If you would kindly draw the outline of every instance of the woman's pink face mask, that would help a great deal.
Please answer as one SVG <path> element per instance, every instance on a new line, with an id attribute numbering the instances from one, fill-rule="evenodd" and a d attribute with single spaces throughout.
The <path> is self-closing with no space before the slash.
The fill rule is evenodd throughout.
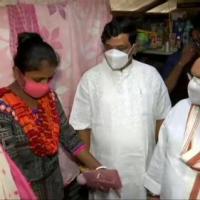
<path id="1" fill-rule="evenodd" d="M 29 95 L 34 98 L 40 98 L 47 94 L 49 92 L 50 88 L 49 81 L 48 83 L 44 83 L 36 82 L 32 80 L 25 77 L 24 76 L 25 83 L 23 88 L 25 92 Z"/>

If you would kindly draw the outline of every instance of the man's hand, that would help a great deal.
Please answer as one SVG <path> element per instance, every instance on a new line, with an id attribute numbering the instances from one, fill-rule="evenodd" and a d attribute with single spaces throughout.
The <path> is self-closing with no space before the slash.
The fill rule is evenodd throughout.
<path id="1" fill-rule="evenodd" d="M 191 59 L 196 55 L 197 51 L 197 48 L 193 45 L 195 44 L 191 44 L 189 45 L 183 49 L 182 55 L 180 61 L 184 66 L 191 61 Z"/>
<path id="2" fill-rule="evenodd" d="M 194 57 L 197 53 L 197 48 L 193 45 L 195 44 L 189 44 L 188 46 L 183 49 L 182 55 L 180 60 L 174 68 L 170 75 L 166 81 L 166 84 L 169 91 L 170 92 L 174 89 L 181 74 L 183 69 L 184 69 L 185 65 L 187 65 Z"/>

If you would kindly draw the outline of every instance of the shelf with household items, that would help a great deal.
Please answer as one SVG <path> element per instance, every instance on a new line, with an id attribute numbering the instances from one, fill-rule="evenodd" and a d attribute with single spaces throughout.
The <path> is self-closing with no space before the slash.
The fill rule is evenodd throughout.
<path id="1" fill-rule="evenodd" d="M 165 49 L 161 48 L 157 49 L 149 49 L 140 51 L 140 53 L 147 54 L 159 55 L 168 56 L 173 54 L 178 50 L 174 50 L 172 51 L 173 50 L 166 51 Z"/>
<path id="2" fill-rule="evenodd" d="M 192 23 L 192 15 L 188 14 L 189 13 L 183 10 L 182 11 L 178 11 L 165 15 L 159 16 L 150 16 L 148 15 L 143 17 L 142 21 L 139 21 L 141 25 L 137 31 L 138 33 L 137 42 L 140 47 L 136 58 L 141 61 L 156 67 L 160 72 L 167 61 L 169 57 L 175 55 L 176 52 L 179 51 L 190 42 L 191 38 L 191 32 L 193 28 Z"/>
<path id="3" fill-rule="evenodd" d="M 149 54 L 166 55 L 170 55 L 179 50 L 184 46 L 191 42 L 191 34 L 193 27 L 192 23 L 194 17 L 200 10 L 198 9 L 192 9 L 187 8 L 183 9 L 177 9 L 165 15 L 147 15 L 143 17 L 143 21 L 139 23 L 141 24 L 140 29 L 138 29 L 138 41 L 142 48 L 142 52 Z"/>

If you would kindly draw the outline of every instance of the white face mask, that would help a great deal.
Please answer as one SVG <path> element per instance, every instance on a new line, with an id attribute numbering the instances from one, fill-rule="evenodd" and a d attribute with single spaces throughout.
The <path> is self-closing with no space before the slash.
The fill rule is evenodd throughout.
<path id="1" fill-rule="evenodd" d="M 196 105 L 200 105 L 200 79 L 196 77 L 193 77 L 190 81 L 188 85 L 188 94 L 190 99 L 192 103 Z"/>
<path id="2" fill-rule="evenodd" d="M 129 62 L 130 61 L 129 56 L 128 54 L 116 49 L 111 49 L 105 52 L 105 57 L 108 64 L 111 68 L 113 70 L 119 70 L 125 68 L 126 66 Z"/>

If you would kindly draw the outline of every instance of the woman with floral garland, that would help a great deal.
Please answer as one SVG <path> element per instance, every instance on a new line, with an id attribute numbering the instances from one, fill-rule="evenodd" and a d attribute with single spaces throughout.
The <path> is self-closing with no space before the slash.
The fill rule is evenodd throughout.
<path id="1" fill-rule="evenodd" d="M 102 168 L 100 164 L 89 152 L 74 130 L 69 124 L 67 120 L 61 105 L 55 93 L 50 89 L 49 84 L 55 73 L 56 69 L 59 64 L 59 58 L 51 46 L 42 40 L 42 38 L 36 33 L 21 33 L 18 37 L 18 45 L 17 52 L 14 58 L 14 65 L 13 69 L 15 80 L 12 84 L 7 87 L 0 89 L 0 142 L 5 150 L 11 157 L 22 171 L 28 180 L 39 199 L 63 199 L 63 181 L 58 160 L 58 152 L 60 143 L 64 149 L 75 156 L 86 166 L 90 169 Z M 108 188 L 102 188 L 105 186 L 97 183 L 97 188 L 104 189 L 116 188 L 116 180 L 119 180 L 118 174 L 113 175 L 108 169 L 100 169 L 101 173 L 108 177 L 111 173 L 110 180 L 114 180 Z"/>

